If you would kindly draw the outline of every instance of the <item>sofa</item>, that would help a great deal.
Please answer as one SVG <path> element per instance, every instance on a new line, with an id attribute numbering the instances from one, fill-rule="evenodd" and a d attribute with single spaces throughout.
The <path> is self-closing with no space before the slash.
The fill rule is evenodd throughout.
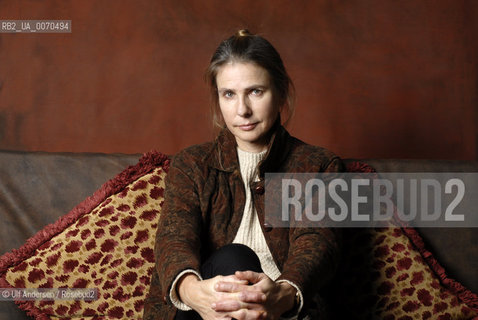
<path id="1" fill-rule="evenodd" d="M 129 166 L 136 164 L 141 155 L 76 153 L 56 153 L 34 152 L 0 151 L 0 256 L 23 245 L 25 241 L 47 225 L 53 223 L 95 192 L 102 185 Z M 421 228 L 418 232 L 428 255 L 433 257 L 438 263 L 436 268 L 442 268 L 447 279 L 462 285 L 468 296 L 475 297 L 472 293 L 478 292 L 478 230 L 474 228 Z M 366 159 L 360 161 L 380 172 L 478 172 L 478 162 L 467 161 L 390 159 Z M 11 301 L 1 301 L 0 306 L 0 319 L 31 319 Z M 345 159 L 346 163 L 358 162 L 356 159 Z M 336 294 L 340 295 L 342 291 L 336 289 Z"/>

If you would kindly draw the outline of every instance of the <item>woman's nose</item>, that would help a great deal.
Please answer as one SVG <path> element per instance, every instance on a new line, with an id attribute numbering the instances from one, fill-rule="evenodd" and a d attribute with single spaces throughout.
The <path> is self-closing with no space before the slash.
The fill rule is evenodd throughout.
<path id="1" fill-rule="evenodd" d="M 237 114 L 242 117 L 246 117 L 251 115 L 251 111 L 252 111 L 250 107 L 250 102 L 247 97 L 241 97 L 238 102 L 237 110 Z"/>

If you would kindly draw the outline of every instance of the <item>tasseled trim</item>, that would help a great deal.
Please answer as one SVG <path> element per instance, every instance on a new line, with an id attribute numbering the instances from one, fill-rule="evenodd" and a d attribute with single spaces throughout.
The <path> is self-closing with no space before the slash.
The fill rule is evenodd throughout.
<path id="1" fill-rule="evenodd" d="M 474 293 L 465 287 L 457 281 L 449 277 L 445 272 L 445 270 L 435 258 L 431 252 L 426 249 L 422 238 L 416 229 L 408 227 L 401 227 L 407 237 L 411 240 L 413 244 L 418 250 L 423 258 L 427 263 L 439 279 L 442 284 L 454 294 L 469 307 L 476 312 L 478 312 L 478 295 Z"/>
<path id="2" fill-rule="evenodd" d="M 347 163 L 346 167 L 346 171 L 349 172 L 369 173 L 376 173 L 376 170 L 372 167 L 365 163 L 358 161 L 355 161 Z"/>

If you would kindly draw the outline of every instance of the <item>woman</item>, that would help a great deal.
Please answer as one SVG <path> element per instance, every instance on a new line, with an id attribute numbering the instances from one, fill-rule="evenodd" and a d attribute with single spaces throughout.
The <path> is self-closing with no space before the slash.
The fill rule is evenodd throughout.
<path id="1" fill-rule="evenodd" d="M 325 149 L 308 145 L 290 136 L 281 124 L 281 118 L 292 114 L 292 84 L 279 55 L 272 45 L 262 37 L 250 34 L 247 30 L 242 30 L 220 44 L 213 56 L 206 74 L 214 101 L 213 119 L 222 129 L 215 141 L 187 148 L 174 157 L 166 181 L 165 200 L 158 228 L 155 250 L 157 264 L 151 282 L 150 294 L 145 303 L 144 319 L 270 319 L 306 317 L 318 290 L 330 279 L 337 263 L 338 241 L 335 230 L 320 228 L 274 228 L 264 223 L 264 172 L 338 172 L 342 167 L 340 159 Z"/>

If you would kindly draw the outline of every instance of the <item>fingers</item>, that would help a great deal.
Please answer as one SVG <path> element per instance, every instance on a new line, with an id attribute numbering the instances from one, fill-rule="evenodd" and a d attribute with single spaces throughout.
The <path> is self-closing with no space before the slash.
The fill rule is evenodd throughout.
<path id="1" fill-rule="evenodd" d="M 229 316 L 235 319 L 266 319 L 266 313 L 262 306 L 257 304 L 247 304 L 239 301 L 231 300 L 226 301 L 220 301 L 212 304 L 212 309 L 216 312 L 221 314 L 225 313 Z"/>
<path id="2" fill-rule="evenodd" d="M 216 311 L 235 311 L 243 308 L 246 309 L 261 309 L 266 301 L 266 295 L 260 291 L 254 290 L 244 290 L 238 293 L 220 293 L 219 299 L 212 303 L 211 307 Z"/>
<path id="3" fill-rule="evenodd" d="M 260 310 L 254 310 L 240 309 L 240 310 L 229 313 L 229 314 L 233 319 L 242 320 L 259 320 L 266 319 L 267 315 L 266 311 Z"/>
<path id="4" fill-rule="evenodd" d="M 245 302 L 262 303 L 266 301 L 266 296 L 263 292 L 252 287 L 240 284 L 225 282 L 219 282 L 215 284 L 215 291 L 223 293 L 239 293 L 238 298 L 241 301 Z"/>
<path id="5" fill-rule="evenodd" d="M 255 290 L 242 290 L 244 291 L 240 292 L 239 297 L 240 301 L 250 303 L 256 303 L 261 304 L 265 302 L 266 300 L 266 296 L 263 292 Z"/>
<path id="6" fill-rule="evenodd" d="M 227 276 L 217 276 L 214 278 L 218 281 L 215 282 L 228 282 L 242 284 L 248 284 L 248 280 L 239 279 L 234 275 L 229 275 Z"/>
<path id="7" fill-rule="evenodd" d="M 220 281 L 215 284 L 214 289 L 219 292 L 227 292 L 232 293 L 239 292 L 243 290 L 246 290 L 248 286 L 246 284 L 240 283 L 226 282 Z"/>
<path id="8" fill-rule="evenodd" d="M 222 281 L 239 282 L 244 282 L 244 280 L 239 280 L 234 274 L 232 275 L 223 276 L 221 275 L 215 277 Z"/>
<path id="9" fill-rule="evenodd" d="M 219 300 L 216 300 L 216 302 L 222 300 L 235 300 L 246 303 L 250 303 L 263 304 L 265 303 L 267 298 L 266 296 L 267 295 L 262 292 L 258 290 L 249 289 L 249 290 L 245 289 L 247 290 L 242 290 L 238 292 L 219 292 L 217 296 Z"/>
<path id="10" fill-rule="evenodd" d="M 235 273 L 235 277 L 240 280 L 246 280 L 254 284 L 258 282 L 263 279 L 263 273 L 259 273 L 251 271 L 236 271 Z"/>
<path id="11" fill-rule="evenodd" d="M 216 302 L 212 303 L 211 307 L 214 311 L 219 312 L 227 312 L 236 311 L 242 308 L 242 304 L 240 301 L 236 300 L 221 300 Z"/>

